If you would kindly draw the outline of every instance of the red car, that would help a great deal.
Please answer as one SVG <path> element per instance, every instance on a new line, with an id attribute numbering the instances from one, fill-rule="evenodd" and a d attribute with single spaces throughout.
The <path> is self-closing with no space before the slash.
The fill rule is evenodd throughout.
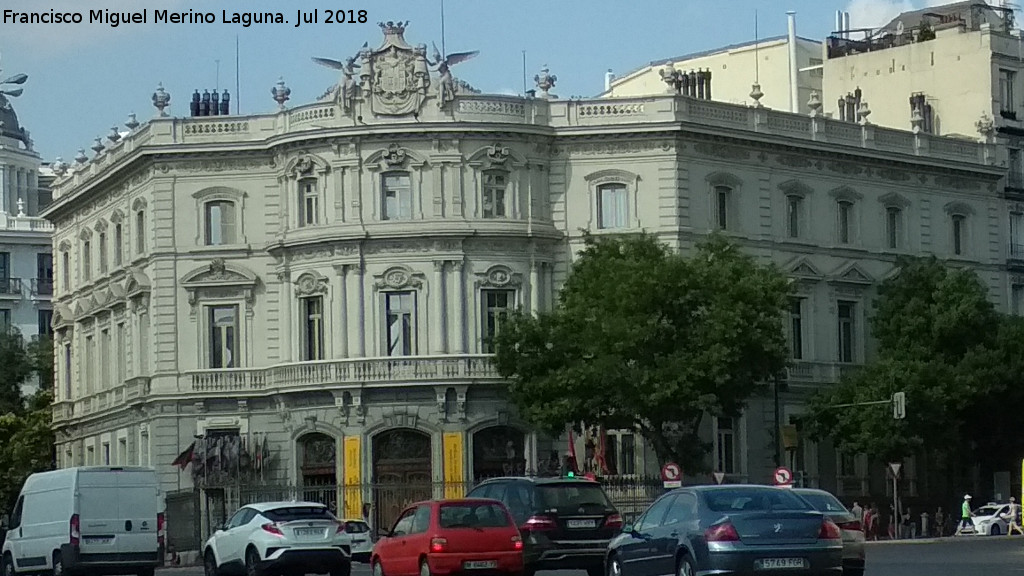
<path id="1" fill-rule="evenodd" d="M 373 550 L 371 560 L 373 576 L 423 576 L 457 574 L 520 574 L 523 570 L 523 543 L 519 531 L 506 507 L 500 501 L 485 499 L 449 499 L 413 504 L 403 511 L 389 532 L 382 533 Z"/>

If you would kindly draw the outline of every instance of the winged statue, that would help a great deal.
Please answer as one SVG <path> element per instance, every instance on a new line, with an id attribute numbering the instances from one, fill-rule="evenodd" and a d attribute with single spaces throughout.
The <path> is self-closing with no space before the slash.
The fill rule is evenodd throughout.
<path id="1" fill-rule="evenodd" d="M 341 71 L 342 77 L 337 85 L 331 88 L 328 93 L 334 92 L 337 100 L 343 103 L 346 109 L 350 108 L 355 95 L 357 83 L 354 79 L 356 73 L 356 69 L 362 67 L 357 61 L 368 47 L 368 41 L 356 55 L 346 59 L 344 63 L 339 61 L 325 58 L 313 57 L 312 60 L 316 63 L 329 68 Z"/>
<path id="2" fill-rule="evenodd" d="M 0 107 L 5 109 L 11 106 L 7 98 L 8 97 L 19 97 L 23 92 L 23 88 L 17 88 L 13 89 L 4 87 L 3 85 L 11 84 L 18 85 L 24 84 L 29 77 L 25 74 L 17 74 L 0 81 Z"/>
<path id="3" fill-rule="evenodd" d="M 433 43 L 433 56 L 435 61 L 432 62 L 428 61 L 430 65 L 435 67 L 439 75 L 439 85 L 440 95 L 439 106 L 443 106 L 455 98 L 456 88 L 455 82 L 451 73 L 451 67 L 457 64 L 468 60 L 478 55 L 480 51 L 475 51 L 456 53 L 450 54 L 446 56 L 442 56 L 435 43 Z"/>

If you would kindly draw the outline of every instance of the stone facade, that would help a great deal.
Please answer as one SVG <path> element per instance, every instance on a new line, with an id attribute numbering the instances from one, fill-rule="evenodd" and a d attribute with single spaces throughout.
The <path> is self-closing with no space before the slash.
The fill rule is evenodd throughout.
<path id="1" fill-rule="evenodd" d="M 830 383 L 873 353 L 865 319 L 874 285 L 892 273 L 898 255 L 929 253 L 978 270 L 998 300 L 1008 290 L 998 178 L 988 146 L 795 114 L 676 96 L 573 101 L 435 92 L 432 78 L 408 112 L 394 99 L 375 100 L 380 90 L 368 72 L 362 84 L 338 98 L 261 115 L 187 118 L 159 115 L 58 179 L 48 216 L 57 228 L 56 352 L 58 389 L 53 410 L 60 466 L 111 463 L 154 465 L 168 492 L 221 480 L 350 486 L 337 492 L 348 515 L 376 496 L 365 484 L 460 482 L 487 475 L 540 469 L 566 445 L 533 433 L 506 404 L 484 340 L 502 309 L 550 310 L 586 228 L 599 235 L 648 230 L 685 253 L 711 230 L 722 229 L 764 262 L 774 262 L 794 277 L 798 287 L 790 329 L 796 360 L 779 407 L 783 420 L 799 413 L 804 393 Z M 773 399 L 758 399 L 738 422 L 708 422 L 707 436 L 715 442 L 715 466 L 735 480 L 767 481 L 772 462 Z M 803 443 L 793 461 L 822 487 L 866 478 L 864 468 L 839 470 L 834 454 Z M 609 431 L 610 455 L 619 474 L 655 473 L 660 464 L 630 431 Z M 400 47 L 393 29 L 387 39 L 401 57 L 416 63 L 416 49 Z M 385 66 L 368 51 L 363 66 Z M 586 438 L 576 438 L 578 454 L 585 454 Z M 171 464 L 184 452 L 184 471 Z"/>

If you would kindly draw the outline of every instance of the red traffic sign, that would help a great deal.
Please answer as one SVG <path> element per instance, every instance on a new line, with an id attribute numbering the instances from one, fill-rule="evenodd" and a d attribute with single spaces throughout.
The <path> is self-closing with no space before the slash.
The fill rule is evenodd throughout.
<path id="1" fill-rule="evenodd" d="M 793 474 L 787 467 L 781 466 L 775 470 L 773 477 L 774 484 L 778 486 L 790 486 L 793 482 Z"/>
<path id="2" fill-rule="evenodd" d="M 681 480 L 682 472 L 681 467 L 677 464 L 673 462 L 664 464 L 661 470 L 661 476 L 664 481 L 668 482 Z"/>

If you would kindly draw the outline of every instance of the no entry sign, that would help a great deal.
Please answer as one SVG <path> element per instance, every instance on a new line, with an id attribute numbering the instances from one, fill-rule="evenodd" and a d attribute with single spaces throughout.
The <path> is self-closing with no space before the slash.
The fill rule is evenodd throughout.
<path id="1" fill-rule="evenodd" d="M 680 466 L 673 461 L 662 466 L 661 473 L 665 488 L 676 488 L 681 487 L 682 470 Z"/>
<path id="2" fill-rule="evenodd" d="M 793 483 L 793 473 L 786 467 L 778 467 L 775 471 L 773 476 L 774 484 L 777 486 L 786 486 L 791 487 Z"/>

